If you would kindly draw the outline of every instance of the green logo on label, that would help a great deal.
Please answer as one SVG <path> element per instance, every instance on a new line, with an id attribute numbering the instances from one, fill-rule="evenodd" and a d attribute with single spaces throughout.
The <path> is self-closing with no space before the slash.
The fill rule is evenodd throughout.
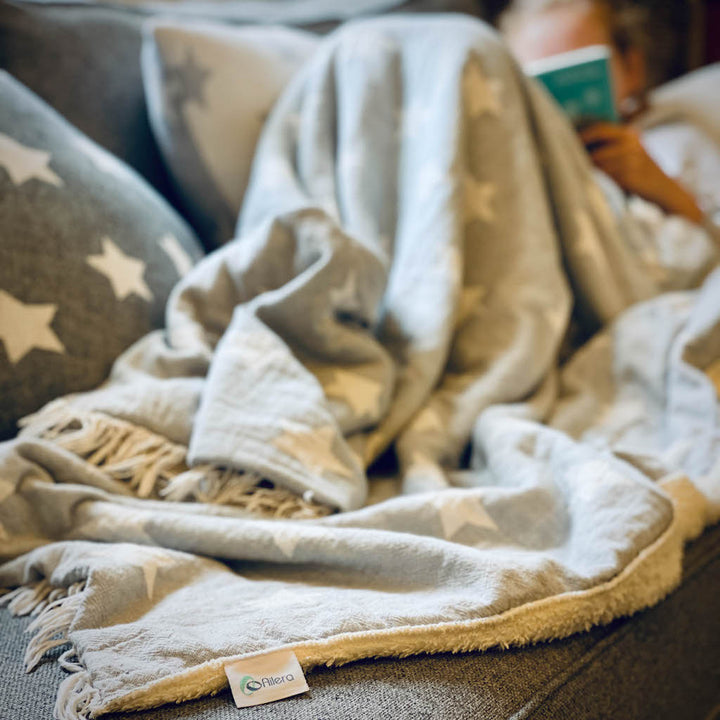
<path id="1" fill-rule="evenodd" d="M 251 695 L 262 688 L 262 684 L 249 675 L 245 675 L 240 682 L 240 688 L 243 694 L 247 696 Z"/>

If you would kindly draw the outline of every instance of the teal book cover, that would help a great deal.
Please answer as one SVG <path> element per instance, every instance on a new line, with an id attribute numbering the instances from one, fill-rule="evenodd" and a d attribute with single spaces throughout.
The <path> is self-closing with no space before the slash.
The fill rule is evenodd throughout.
<path id="1" fill-rule="evenodd" d="M 610 65 L 610 49 L 605 46 L 590 46 L 535 61 L 525 66 L 525 72 L 539 80 L 563 108 L 574 124 L 582 125 L 597 121 L 617 122 L 618 116 L 615 106 Z"/>

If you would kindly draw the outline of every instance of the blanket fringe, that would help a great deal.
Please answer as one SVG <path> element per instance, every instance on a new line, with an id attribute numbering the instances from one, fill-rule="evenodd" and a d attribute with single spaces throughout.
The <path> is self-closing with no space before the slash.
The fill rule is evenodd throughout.
<path id="1" fill-rule="evenodd" d="M 238 506 L 255 515 L 274 518 L 310 519 L 326 516 L 332 511 L 329 507 L 276 486 L 256 473 L 209 465 L 199 465 L 188 469 L 186 462 L 186 448 L 144 428 L 99 412 L 79 410 L 63 398 L 55 401 L 21 421 L 21 436 L 41 438 L 52 442 L 99 468 L 113 478 L 127 484 L 139 498 L 163 498 L 173 501 L 191 501 Z"/>
<path id="2" fill-rule="evenodd" d="M 24 659 L 26 671 L 30 672 L 36 668 L 50 650 L 68 643 L 68 631 L 79 610 L 85 585 L 84 581 L 74 583 L 67 588 L 53 587 L 46 579 L 39 582 L 19 587 L 0 596 L 0 607 L 5 605 L 14 616 L 36 616 L 25 631 L 33 634 L 26 651 Z M 69 647 L 57 660 L 63 669 L 71 673 L 60 685 L 55 710 L 56 720 L 87 720 L 91 715 L 91 709 L 97 698 L 97 691 L 91 684 L 89 674 L 77 659 L 75 648 Z"/>
<path id="3" fill-rule="evenodd" d="M 55 720 L 86 720 L 91 717 L 91 710 L 93 703 L 96 698 L 97 692 L 90 682 L 90 677 L 87 671 L 83 670 L 69 675 L 60 685 L 54 711 Z"/>
<path id="4" fill-rule="evenodd" d="M 6 606 L 14 616 L 32 616 L 36 617 L 25 631 L 34 635 L 28 644 L 24 659 L 26 671 L 30 672 L 36 668 L 44 656 L 51 650 L 68 642 L 67 635 L 70 625 L 78 610 L 82 599 L 81 594 L 85 586 L 84 581 L 75 583 L 67 588 L 53 587 L 46 579 L 39 582 L 17 588 L 0 597 L 0 607 Z"/>

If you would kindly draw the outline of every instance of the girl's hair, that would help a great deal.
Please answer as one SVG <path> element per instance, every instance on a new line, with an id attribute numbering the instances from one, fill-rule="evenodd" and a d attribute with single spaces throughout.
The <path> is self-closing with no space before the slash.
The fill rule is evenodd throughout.
<path id="1" fill-rule="evenodd" d="M 646 9 L 631 4 L 624 0 L 515 0 L 510 2 L 500 17 L 500 23 L 501 29 L 511 31 L 512 25 L 520 19 L 529 17 L 557 7 L 573 5 L 589 5 L 597 7 L 605 14 L 608 21 L 612 39 L 619 52 L 624 52 L 631 46 L 644 50 L 647 44 L 646 27 L 648 16 Z"/>
<path id="2" fill-rule="evenodd" d="M 498 8 L 498 25 L 503 33 L 512 33 L 513 26 L 518 22 L 531 20 L 532 16 L 557 7 L 572 5 L 590 5 L 596 7 L 605 14 L 613 43 L 620 53 L 624 53 L 631 48 L 637 48 L 647 60 L 647 69 L 650 85 L 657 83 L 666 72 L 673 50 L 673 39 L 667 28 L 657 27 L 648 9 L 630 0 L 508 0 Z"/>

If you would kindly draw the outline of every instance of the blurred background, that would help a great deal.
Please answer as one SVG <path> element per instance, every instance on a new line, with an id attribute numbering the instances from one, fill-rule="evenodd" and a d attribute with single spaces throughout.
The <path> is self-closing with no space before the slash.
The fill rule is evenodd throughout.
<path id="1" fill-rule="evenodd" d="M 635 4 L 648 10 L 648 23 L 647 32 L 652 41 L 649 51 L 650 64 L 654 70 L 655 84 L 674 78 L 691 70 L 720 60 L 720 0 L 636 0 Z M 508 4 L 508 0 L 478 0 L 477 5 L 483 7 L 489 18 L 494 22 Z"/>

